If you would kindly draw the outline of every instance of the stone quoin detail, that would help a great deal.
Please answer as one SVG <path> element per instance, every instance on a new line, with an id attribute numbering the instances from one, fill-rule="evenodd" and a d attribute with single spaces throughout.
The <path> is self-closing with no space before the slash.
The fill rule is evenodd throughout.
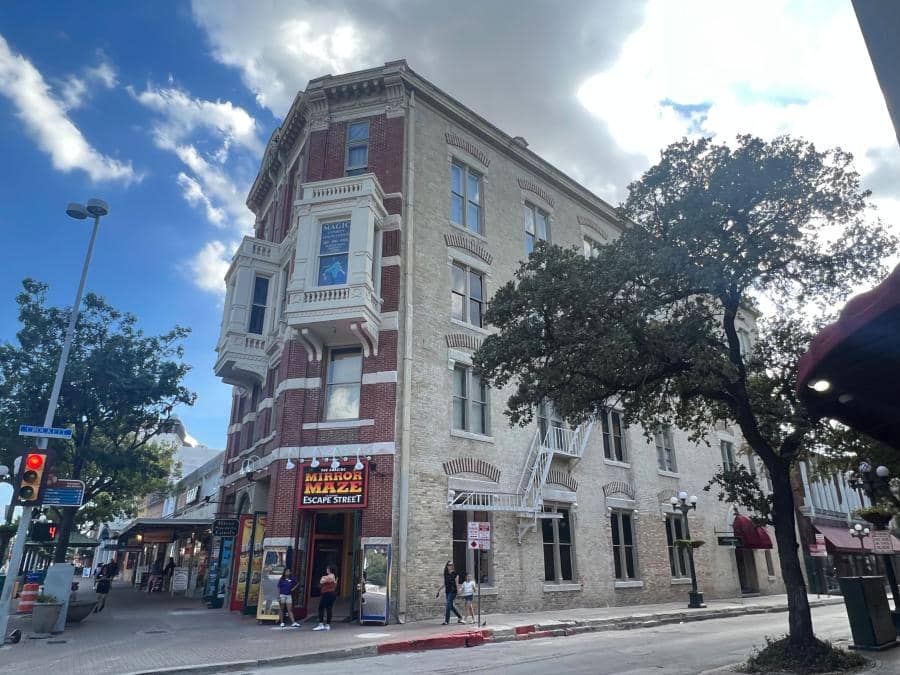
<path id="1" fill-rule="evenodd" d="M 445 132 L 445 138 L 447 143 L 464 151 L 471 155 L 480 161 L 485 167 L 489 167 L 490 163 L 490 159 L 485 153 L 472 143 L 451 132 Z"/>
<path id="2" fill-rule="evenodd" d="M 457 233 L 448 233 L 444 235 L 447 246 L 462 249 L 467 251 L 479 258 L 488 264 L 492 264 L 493 256 L 487 248 L 477 241 L 464 235 Z"/>
<path id="3" fill-rule="evenodd" d="M 550 469 L 546 483 L 562 486 L 574 492 L 577 491 L 577 480 L 570 474 L 557 469 Z"/>
<path id="4" fill-rule="evenodd" d="M 462 348 L 469 349 L 474 351 L 480 348 L 482 344 L 482 339 L 466 333 L 453 333 L 445 336 L 446 341 L 448 348 Z"/>
<path id="5" fill-rule="evenodd" d="M 635 498 L 635 492 L 632 485 L 623 481 L 613 481 L 603 486 L 603 491 L 605 498 L 615 494 L 620 494 L 624 495 L 633 501 Z"/>
<path id="6" fill-rule="evenodd" d="M 531 180 L 526 178 L 518 178 L 518 185 L 523 190 L 531 192 L 537 195 L 552 207 L 555 207 L 556 203 L 555 199 L 543 188 Z"/>
<path id="7" fill-rule="evenodd" d="M 494 482 L 499 482 L 501 473 L 499 468 L 479 458 L 465 457 L 451 460 L 444 462 L 442 466 L 444 471 L 448 475 L 454 475 L 462 473 L 477 474 L 489 479 Z"/>

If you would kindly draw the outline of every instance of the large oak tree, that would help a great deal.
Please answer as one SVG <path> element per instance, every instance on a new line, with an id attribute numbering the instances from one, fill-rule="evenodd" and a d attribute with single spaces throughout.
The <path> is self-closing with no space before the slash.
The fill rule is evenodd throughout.
<path id="1" fill-rule="evenodd" d="M 571 421 L 584 420 L 612 404 L 622 408 L 628 420 L 649 428 L 673 422 L 703 440 L 719 419 L 737 423 L 747 444 L 764 463 L 773 483 L 772 514 L 783 579 L 788 591 L 790 640 L 796 646 L 813 644 L 813 627 L 797 548 L 790 468 L 805 453 L 824 446 L 831 427 L 805 410 L 795 393 L 797 363 L 816 331 L 856 286 L 874 282 L 885 273 L 884 260 L 896 250 L 896 242 L 873 216 L 849 155 L 837 149 L 820 152 L 810 143 L 784 136 L 771 141 L 743 135 L 730 145 L 705 139 L 680 141 L 663 150 L 659 163 L 632 184 L 620 212 L 625 231 L 589 260 L 578 250 L 542 245 L 494 296 L 485 319 L 500 331 L 486 339 L 475 361 L 492 387 L 514 386 L 507 412 L 513 423 L 528 423 L 538 402 L 549 398 L 558 412 Z M 775 309 L 759 322 L 759 337 L 752 352 L 742 348 L 738 318 L 762 301 Z"/>

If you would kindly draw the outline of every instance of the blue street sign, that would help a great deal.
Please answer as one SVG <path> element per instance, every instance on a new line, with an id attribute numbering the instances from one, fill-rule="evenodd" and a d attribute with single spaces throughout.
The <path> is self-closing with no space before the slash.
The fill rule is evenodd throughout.
<path id="1" fill-rule="evenodd" d="M 66 428 L 45 427 L 28 425 L 20 425 L 19 430 L 19 435 L 28 436 L 58 438 L 71 439 L 73 434 L 73 430 Z"/>
<path id="2" fill-rule="evenodd" d="M 85 487 L 83 482 L 79 480 L 65 479 L 59 479 L 55 483 L 49 484 L 44 488 L 42 502 L 44 506 L 57 506 L 70 507 L 81 506 L 83 501 Z"/>

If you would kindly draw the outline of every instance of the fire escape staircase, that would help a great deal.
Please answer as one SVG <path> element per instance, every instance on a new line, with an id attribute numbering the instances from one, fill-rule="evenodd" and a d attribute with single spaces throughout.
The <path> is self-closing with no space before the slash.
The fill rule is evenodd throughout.
<path id="1" fill-rule="evenodd" d="M 489 489 L 448 490 L 448 507 L 452 510 L 510 512 L 519 516 L 518 539 L 520 544 L 525 534 L 532 529 L 536 529 L 538 519 L 559 518 L 559 514 L 543 512 L 544 500 L 544 490 L 554 458 L 577 461 L 582 458 L 593 427 L 593 421 L 589 421 L 573 429 L 551 426 L 542 437 L 538 428 L 532 439 L 516 493 L 494 491 Z"/>

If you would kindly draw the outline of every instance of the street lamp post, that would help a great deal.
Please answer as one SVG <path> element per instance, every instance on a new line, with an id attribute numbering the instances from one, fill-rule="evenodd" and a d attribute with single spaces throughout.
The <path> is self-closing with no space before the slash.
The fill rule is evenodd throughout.
<path id="1" fill-rule="evenodd" d="M 859 464 L 856 471 L 848 471 L 845 478 L 852 489 L 863 489 L 873 506 L 880 502 L 887 502 L 900 511 L 900 486 L 890 481 L 890 470 L 884 465 L 873 467 L 871 461 L 863 459 Z M 900 612 L 900 593 L 893 565 L 893 556 L 887 556 L 885 563 L 885 571 L 894 601 L 894 612 Z M 890 529 L 889 522 L 876 522 L 872 521 L 876 530 Z M 855 534 L 851 531 L 852 535 L 858 537 L 862 548 L 864 535 Z M 863 530 L 862 526 L 857 524 L 853 529 L 858 532 Z M 864 532 L 868 533 L 870 529 L 866 528 Z"/>
<path id="2" fill-rule="evenodd" d="M 670 500 L 674 512 L 681 512 L 683 518 L 685 538 L 689 543 L 687 548 L 688 552 L 689 569 L 691 577 L 691 589 L 689 592 L 689 608 L 704 608 L 703 595 L 698 589 L 693 550 L 693 544 L 690 533 L 688 514 L 691 510 L 695 510 L 697 505 L 698 499 L 695 495 L 688 496 L 687 492 L 681 491 L 677 496 L 673 496 Z"/>
<path id="3" fill-rule="evenodd" d="M 86 204 L 70 203 L 66 210 L 67 215 L 78 220 L 83 220 L 90 216 L 94 218 L 93 227 L 68 325 L 43 425 L 48 428 L 53 425 L 56 409 L 69 354 L 73 340 L 81 302 L 101 218 L 109 213 L 108 204 L 103 200 L 92 198 Z M 30 523 L 33 516 L 33 508 L 25 507 L 21 516 L 8 568 L 7 580 L 0 594 L 0 644 L 7 635 L 10 602 L 14 578 L 18 575 Z M 46 449 L 48 441 L 47 437 L 40 437 L 37 444 L 39 449 Z M 68 594 L 63 599 L 62 617 L 64 618 L 68 604 Z"/>
<path id="4" fill-rule="evenodd" d="M 861 550 L 865 553 L 864 539 L 870 535 L 870 529 L 857 523 L 853 528 L 850 528 L 849 532 L 850 536 L 858 539 L 860 544 Z"/>

